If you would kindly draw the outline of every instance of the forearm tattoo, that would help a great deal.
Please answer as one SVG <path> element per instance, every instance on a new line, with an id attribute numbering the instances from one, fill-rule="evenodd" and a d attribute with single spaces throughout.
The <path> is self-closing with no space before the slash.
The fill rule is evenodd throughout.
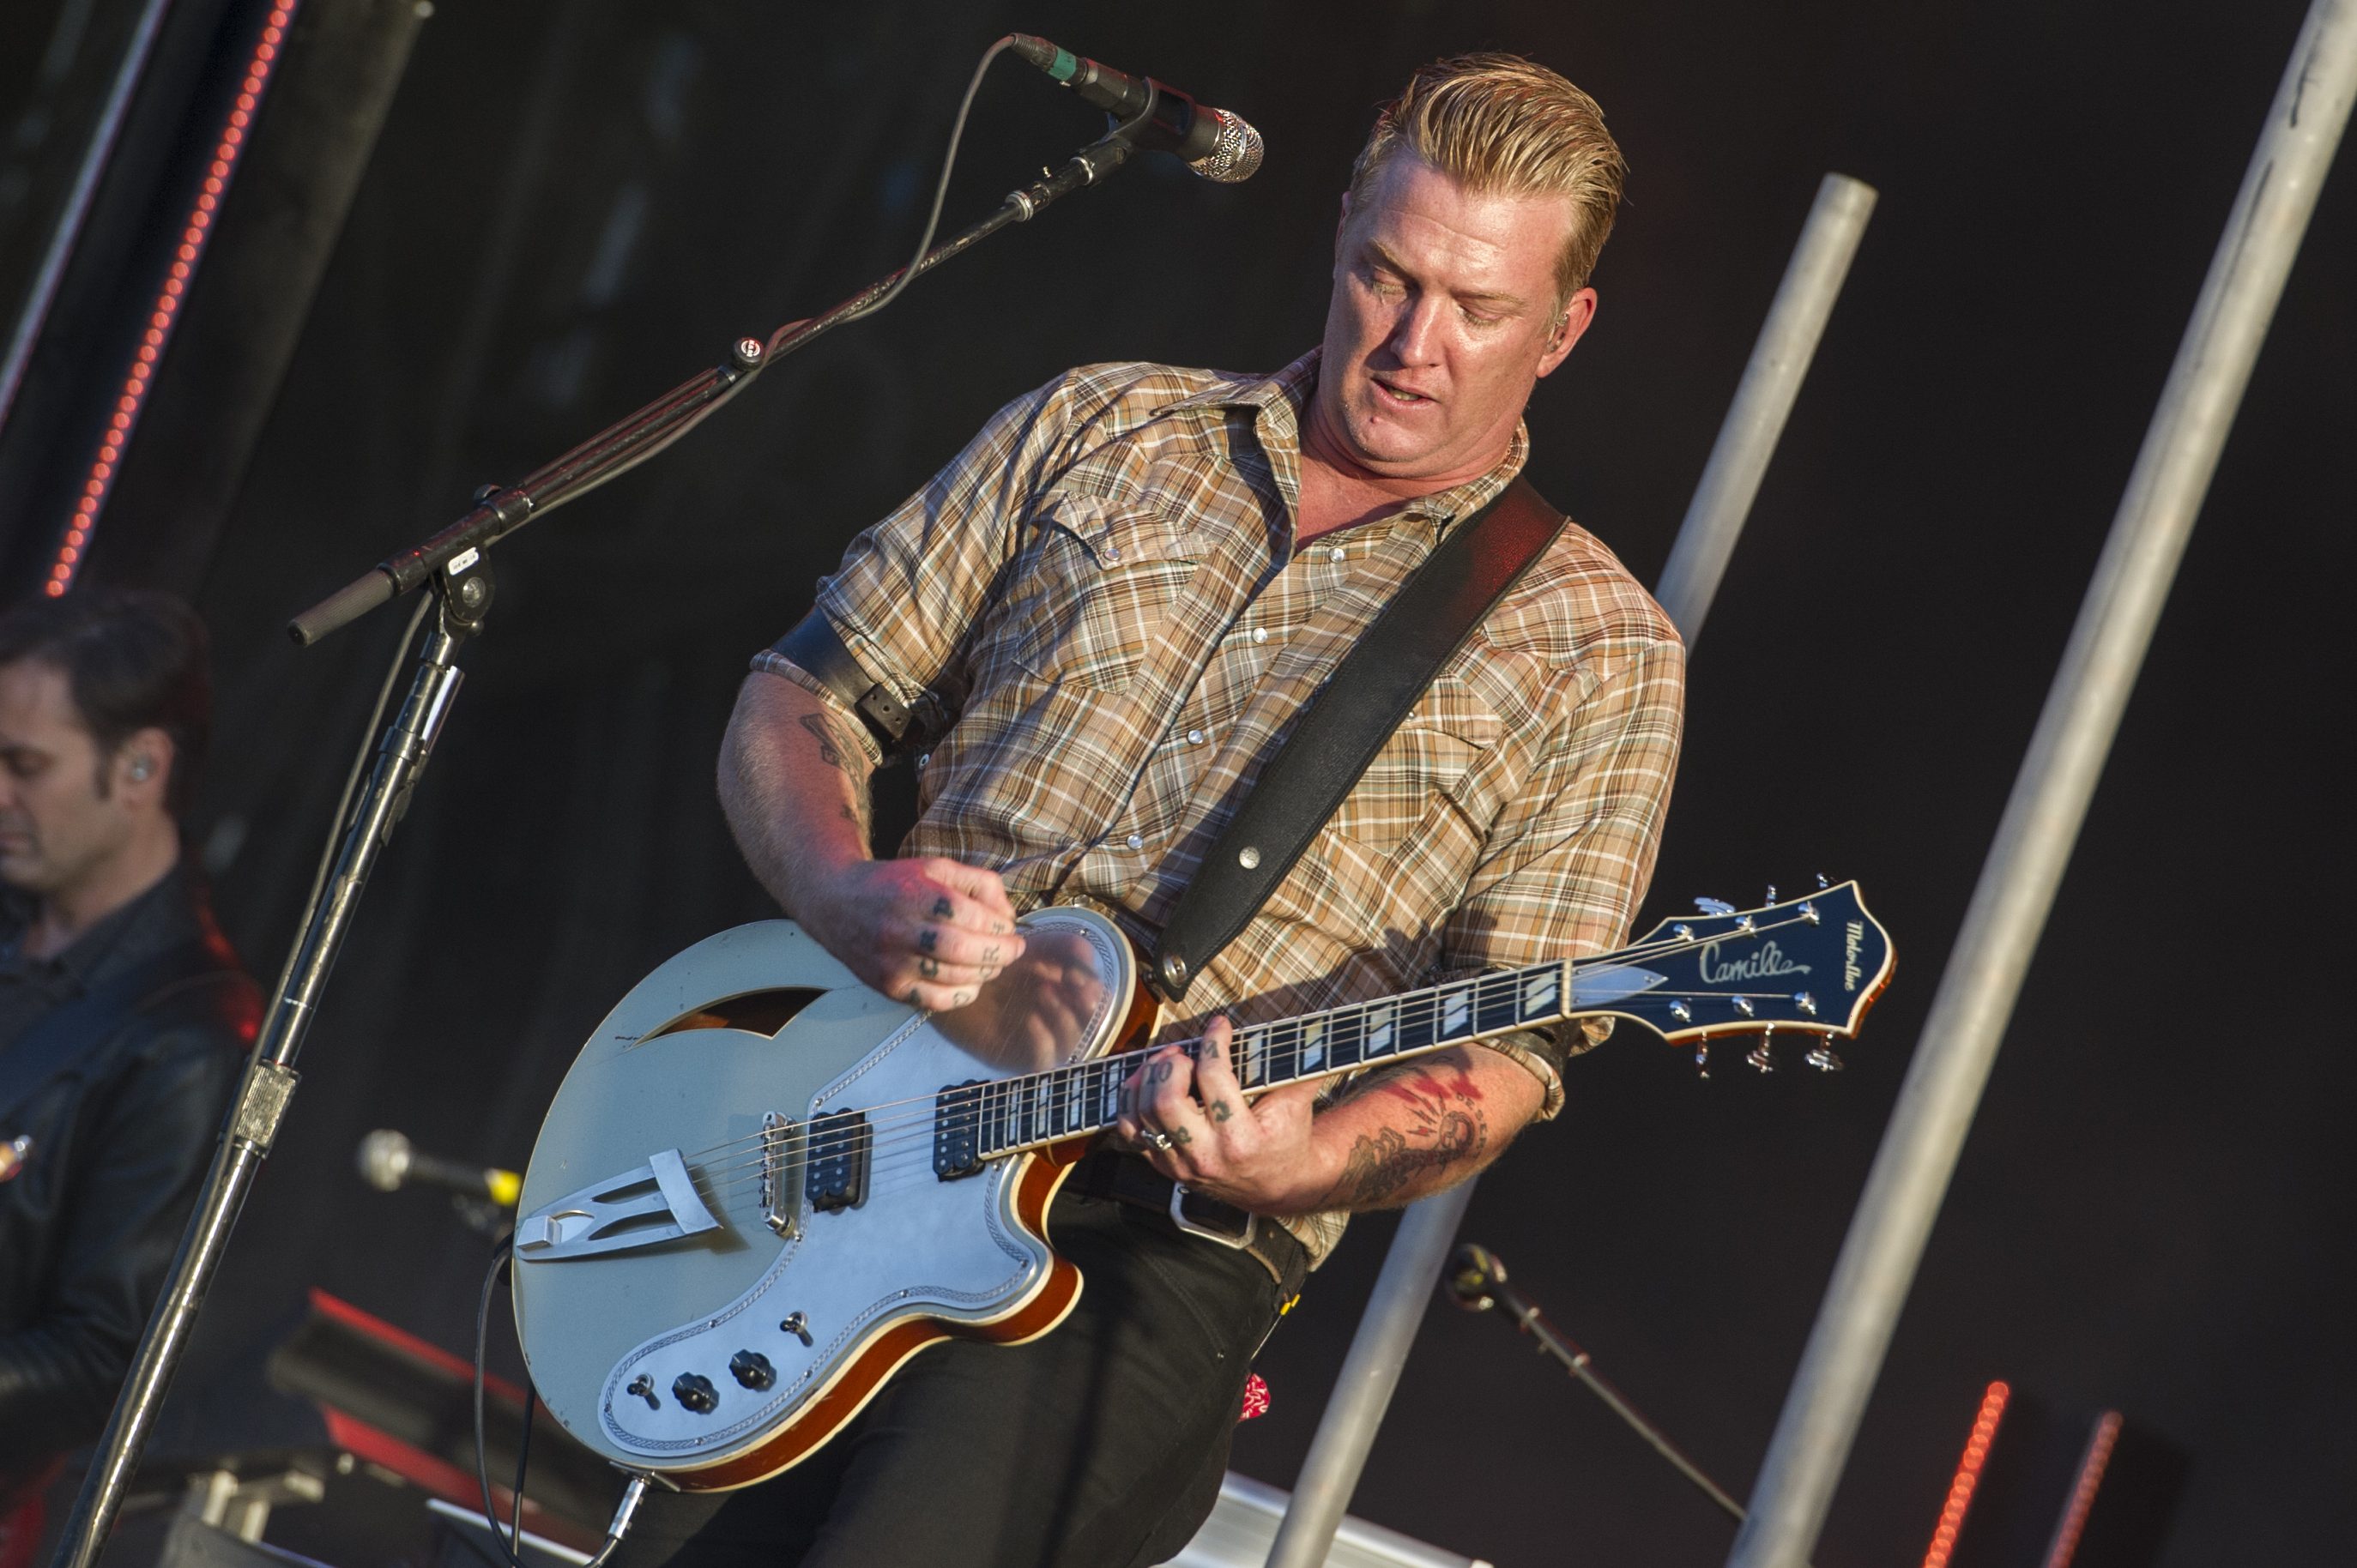
<path id="1" fill-rule="evenodd" d="M 1352 1209 L 1383 1208 L 1414 1199 L 1427 1189 L 1425 1177 L 1462 1165 L 1477 1170 L 1488 1153 L 1490 1138 L 1486 1116 L 1469 1078 L 1448 1083 L 1422 1075 L 1404 1077 L 1386 1086 L 1388 1092 L 1411 1106 L 1410 1125 L 1360 1134 L 1347 1157 L 1344 1170 L 1328 1197 L 1330 1207 Z"/>
<path id="2" fill-rule="evenodd" d="M 865 757 L 856 737 L 845 731 L 830 714 L 816 712 L 801 714 L 799 723 L 816 739 L 822 761 L 844 772 L 851 781 L 852 800 L 842 807 L 843 818 L 855 823 L 864 834 L 871 832 L 871 804 Z"/>

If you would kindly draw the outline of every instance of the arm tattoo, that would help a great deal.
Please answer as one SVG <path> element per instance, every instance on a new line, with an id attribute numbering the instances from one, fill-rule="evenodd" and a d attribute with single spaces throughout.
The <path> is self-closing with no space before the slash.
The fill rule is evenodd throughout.
<path id="1" fill-rule="evenodd" d="M 823 713 L 805 713 L 797 721 L 816 739 L 822 761 L 844 772 L 851 779 L 853 800 L 842 807 L 842 815 L 860 828 L 864 834 L 871 831 L 870 802 L 864 760 L 856 740 L 839 732 L 831 715 Z"/>
<path id="2" fill-rule="evenodd" d="M 1410 1130 L 1389 1127 L 1357 1138 L 1328 1201 L 1336 1207 L 1356 1209 L 1387 1207 L 1422 1194 L 1422 1178 L 1469 1163 L 1477 1169 L 1487 1151 L 1489 1140 L 1486 1119 L 1476 1098 L 1460 1091 L 1448 1098 L 1418 1096 Z"/>
<path id="3" fill-rule="evenodd" d="M 823 761 L 847 773 L 856 773 L 858 769 L 847 759 L 846 753 L 856 750 L 856 742 L 847 743 L 838 735 L 829 715 L 823 713 L 806 713 L 800 716 L 799 723 L 812 734 L 817 742 Z"/>

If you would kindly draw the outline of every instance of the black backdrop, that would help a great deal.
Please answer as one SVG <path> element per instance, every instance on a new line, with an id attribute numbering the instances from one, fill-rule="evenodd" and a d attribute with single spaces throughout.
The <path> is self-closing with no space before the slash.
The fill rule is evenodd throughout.
<path id="1" fill-rule="evenodd" d="M 229 531 L 195 593 L 218 636 L 222 734 L 197 825 L 228 924 L 259 970 L 276 966 L 395 615 L 298 655 L 278 632 L 286 614 L 454 514 L 476 482 L 515 476 L 759 330 L 846 295 L 909 245 L 957 91 L 981 47 L 1013 26 L 1183 84 L 1264 128 L 1266 170 L 1229 189 L 1148 163 L 976 252 L 780 371 L 671 455 L 502 547 L 500 601 L 427 783 L 376 883 L 304 1062 L 305 1086 L 207 1316 L 210 1352 L 253 1335 L 311 1283 L 459 1348 L 483 1254 L 431 1200 L 373 1195 L 350 1173 L 359 1135 L 392 1124 L 432 1148 L 520 1165 L 554 1081 L 597 1016 L 648 966 L 720 925 L 770 912 L 731 854 L 708 782 L 715 743 L 745 656 L 790 624 L 846 537 L 923 479 L 996 404 L 1073 362 L 1126 357 L 1269 368 L 1315 340 L 1337 190 L 1372 107 L 1420 59 L 1468 47 L 1512 47 L 1558 66 L 1600 97 L 1632 162 L 1631 199 L 1600 267 L 1601 321 L 1532 409 L 1536 483 L 1654 577 L 1821 172 L 1836 167 L 1878 185 L 1882 201 L 1694 663 L 1689 745 L 1649 916 L 1825 872 L 1860 876 L 1902 951 L 1900 979 L 1839 1077 L 1691 1066 L 1631 1032 L 1576 1067 L 1566 1115 L 1524 1138 L 1484 1181 L 1469 1222 L 1618 1380 L 1738 1493 L 1748 1489 L 2024 743 L 2298 22 L 2300 5 L 1557 5 L 1496 0 L 1194 9 L 925 3 L 874 7 L 445 0 L 420 42 Z M 1923 1550 L 1983 1385 L 2002 1376 L 2065 1405 L 2123 1407 L 2195 1455 L 2169 1563 L 2313 1561 L 2357 1528 L 2341 1136 L 2352 1075 L 2331 916 L 2348 869 L 2325 785 L 2329 736 L 2346 731 L 2356 237 L 2346 170 L 2326 189 L 1815 1560 L 1893 1563 Z M 1714 1563 L 1726 1522 L 1497 1324 L 1435 1308 L 1353 1507 L 1366 1517 L 1501 1562 Z M 1238 1434 L 1237 1468 L 1289 1486 L 1390 1230 L 1364 1221 L 1264 1357 L 1275 1410 Z M 948 216 L 969 215 L 1092 133 L 1087 113 L 1010 62 L 985 91 Z"/>

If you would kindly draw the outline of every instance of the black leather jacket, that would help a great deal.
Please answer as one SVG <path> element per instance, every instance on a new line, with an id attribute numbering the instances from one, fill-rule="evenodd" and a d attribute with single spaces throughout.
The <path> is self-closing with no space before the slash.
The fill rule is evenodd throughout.
<path id="1" fill-rule="evenodd" d="M 12 930 L 0 942 L 0 1144 L 30 1139 L 22 1165 L 0 1184 L 0 1478 L 92 1437 L 103 1427 L 193 1205 L 259 1017 L 259 995 L 211 920 L 188 873 L 179 870 L 101 924 L 52 963 L 23 959 Z"/>

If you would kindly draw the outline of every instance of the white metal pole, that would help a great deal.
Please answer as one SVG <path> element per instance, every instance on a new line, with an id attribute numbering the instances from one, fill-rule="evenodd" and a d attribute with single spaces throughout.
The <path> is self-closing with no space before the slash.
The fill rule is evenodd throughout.
<path id="1" fill-rule="evenodd" d="M 1845 175 L 1824 177 L 1680 531 L 1656 597 L 1690 643 L 1700 628 L 1877 199 L 1874 188 Z M 1266 1560 L 1269 1568 L 1311 1568 L 1325 1562 L 1473 1193 L 1470 1181 L 1414 1204 L 1404 1215 Z"/>
<path id="2" fill-rule="evenodd" d="M 171 0 L 147 0 L 117 66 L 106 100 L 92 128 L 70 188 L 53 226 L 41 264 L 27 292 L 5 352 L 0 354 L 0 428 L 5 428 L 18 391 L 125 119 L 133 94 L 144 71 Z"/>
<path id="3" fill-rule="evenodd" d="M 1664 567 L 1655 597 L 1692 648 L 1711 604 L 1877 201 L 1876 188 L 1844 174 L 1827 173 L 1820 185 L 1807 224 L 1786 270 Z"/>
<path id="4" fill-rule="evenodd" d="M 2347 118 L 2357 77 L 2357 0 L 2314 0 L 2225 228 L 1947 967 L 1769 1451 L 1729 1568 L 1796 1568 L 1813 1546 L 2124 707 Z"/>

